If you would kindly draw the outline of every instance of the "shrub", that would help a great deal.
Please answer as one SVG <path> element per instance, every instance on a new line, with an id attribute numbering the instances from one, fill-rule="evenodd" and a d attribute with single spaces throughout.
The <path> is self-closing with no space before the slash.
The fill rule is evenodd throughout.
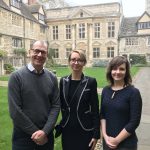
<path id="1" fill-rule="evenodd" d="M 95 67 L 106 67 L 109 61 L 110 60 L 93 60 L 93 62 L 92 66 Z"/>
<path id="2" fill-rule="evenodd" d="M 18 55 L 26 55 L 26 51 L 25 48 L 16 48 L 15 50 L 14 48 L 14 53 Z"/>
<path id="3" fill-rule="evenodd" d="M 0 57 L 6 57 L 7 56 L 7 52 L 3 50 L 0 50 Z"/>
<path id="4" fill-rule="evenodd" d="M 141 64 L 146 64 L 146 56 L 145 55 L 131 54 L 130 54 L 129 58 L 130 62 L 132 65 Z"/>
<path id="5" fill-rule="evenodd" d="M 14 71 L 15 70 L 13 66 L 10 64 L 4 64 L 4 69 L 6 70 L 6 74 L 8 74 Z"/>

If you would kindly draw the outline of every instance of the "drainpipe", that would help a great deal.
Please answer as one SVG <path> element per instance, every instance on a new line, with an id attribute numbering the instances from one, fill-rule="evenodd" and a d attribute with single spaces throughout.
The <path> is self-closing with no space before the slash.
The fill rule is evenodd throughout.
<path id="1" fill-rule="evenodd" d="M 26 52 L 25 46 L 25 17 L 23 17 L 23 46 L 24 44 L 23 48 L 25 49 Z M 26 53 L 24 55 L 24 65 L 26 65 Z"/>

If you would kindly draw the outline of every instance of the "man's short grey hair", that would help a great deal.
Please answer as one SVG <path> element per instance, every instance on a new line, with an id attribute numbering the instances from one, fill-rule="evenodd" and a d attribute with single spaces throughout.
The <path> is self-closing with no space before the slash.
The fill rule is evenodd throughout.
<path id="1" fill-rule="evenodd" d="M 34 40 L 32 41 L 31 41 L 30 45 L 30 49 L 32 49 L 34 44 L 37 42 L 40 42 L 41 44 L 46 46 L 48 51 L 49 44 L 48 41 L 42 40 L 36 40 L 38 41 Z"/>

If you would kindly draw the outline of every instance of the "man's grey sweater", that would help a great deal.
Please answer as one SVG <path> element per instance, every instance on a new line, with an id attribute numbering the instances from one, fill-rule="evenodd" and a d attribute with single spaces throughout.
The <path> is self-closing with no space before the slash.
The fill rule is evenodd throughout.
<path id="1" fill-rule="evenodd" d="M 32 72 L 31 72 L 26 66 L 21 69 L 17 71 L 13 72 L 10 78 L 8 86 L 8 99 L 9 105 L 10 115 L 13 121 L 15 127 L 19 128 L 23 131 L 31 135 L 36 131 L 38 130 L 42 130 L 47 134 L 49 134 L 52 130 L 53 129 L 57 119 L 59 113 L 60 107 L 60 101 L 59 96 L 58 85 L 56 76 L 52 73 L 45 69 L 44 68 L 44 72 L 40 74 L 36 74 Z"/>

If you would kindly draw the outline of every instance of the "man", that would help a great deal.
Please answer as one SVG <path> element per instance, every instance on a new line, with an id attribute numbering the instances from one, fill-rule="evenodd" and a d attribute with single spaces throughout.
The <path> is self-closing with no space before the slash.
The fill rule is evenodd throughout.
<path id="1" fill-rule="evenodd" d="M 60 103 L 58 87 L 58 83 L 55 75 L 47 70 L 43 68 L 43 66 L 47 58 L 48 50 L 48 46 L 47 42 L 43 41 L 36 41 L 31 45 L 31 49 L 29 51 L 30 59 L 30 63 L 19 70 L 13 72 L 10 78 L 8 86 L 8 98 L 10 115 L 13 121 L 14 129 L 13 127 L 12 146 L 12 150 L 53 150 L 54 142 L 53 133 L 53 129 L 55 125 L 59 113 L 60 107 Z"/>

